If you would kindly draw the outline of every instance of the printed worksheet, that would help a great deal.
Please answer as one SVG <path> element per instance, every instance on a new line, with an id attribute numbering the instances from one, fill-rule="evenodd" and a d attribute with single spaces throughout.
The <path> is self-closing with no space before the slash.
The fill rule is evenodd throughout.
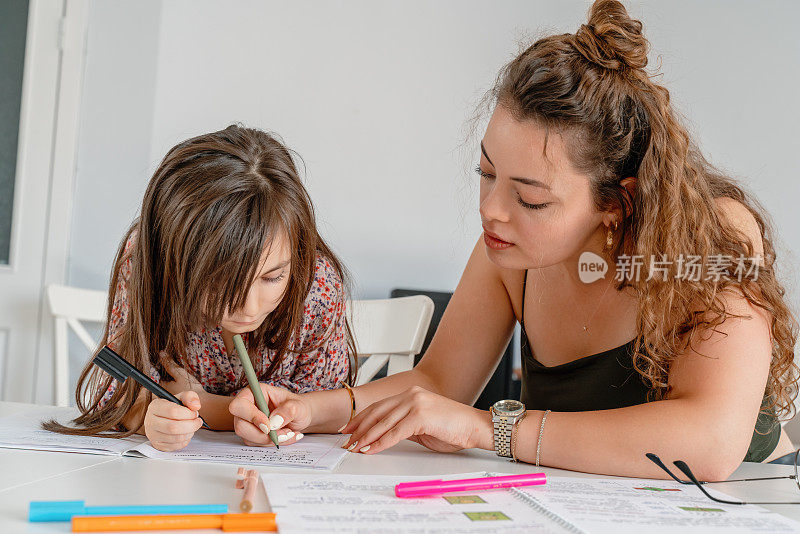
<path id="1" fill-rule="evenodd" d="M 517 488 L 516 491 L 526 494 L 551 512 L 586 532 L 618 534 L 648 532 L 648 534 L 682 532 L 727 533 L 800 533 L 800 523 L 758 506 L 721 504 L 707 498 L 694 486 L 682 485 L 672 481 L 616 478 L 612 479 L 598 479 L 559 477 L 549 477 L 546 485 Z M 716 497 L 731 500 L 739 500 L 707 487 L 708 492 Z"/>
<path id="2" fill-rule="evenodd" d="M 402 499 L 394 496 L 394 486 L 400 482 L 429 479 L 438 477 L 408 477 L 368 475 L 332 475 L 317 477 L 304 475 L 262 474 L 268 499 L 276 517 L 281 534 L 316 532 L 336 533 L 369 532 L 436 534 L 463 533 L 561 533 L 570 531 L 555 523 L 510 491 L 463 492 L 416 499 Z M 448 475 L 440 478 L 473 478 L 487 475 L 483 472 Z"/>
<path id="3" fill-rule="evenodd" d="M 126 451 L 125 456 L 141 456 L 151 458 L 171 460 L 204 460 L 224 463 L 284 467 L 292 467 L 327 470 L 333 470 L 349 452 L 341 448 L 347 436 L 337 435 L 305 435 L 301 441 L 277 449 L 273 446 L 261 447 L 252 447 L 244 445 L 239 437 L 231 432 L 213 432 L 201 429 L 194 436 L 188 446 L 180 450 L 171 452 L 163 452 L 154 448 L 147 442 Z"/>
<path id="4" fill-rule="evenodd" d="M 139 457 L 184 461 L 203 460 L 224 463 L 331 470 L 335 468 L 348 453 L 341 447 L 347 436 L 337 435 L 307 435 L 298 443 L 280 447 L 252 447 L 244 445 L 240 437 L 232 432 L 215 432 L 203 429 L 196 433 L 187 447 L 178 451 L 162 452 L 152 447 L 145 436 L 135 435 L 127 438 L 89 437 L 66 435 L 43 430 L 40 425 L 43 420 L 53 418 L 66 425 L 79 414 L 75 408 L 46 407 L 34 409 L 0 418 L 0 447 L 36 450 Z"/>
<path id="5" fill-rule="evenodd" d="M 22 449 L 109 455 L 121 455 L 126 451 L 146 441 L 145 437 L 137 435 L 121 439 L 117 438 L 94 436 L 89 437 L 68 435 L 50 432 L 41 428 L 41 421 L 53 418 L 63 424 L 67 424 L 79 414 L 76 408 L 38 408 L 0 418 L 0 447 Z"/>
<path id="6" fill-rule="evenodd" d="M 800 533 L 800 523 L 760 507 L 751 505 L 723 505 L 708 499 L 697 488 L 667 481 L 645 479 L 548 477 L 546 484 L 501 490 L 460 492 L 419 499 L 402 499 L 394 496 L 394 485 L 402 481 L 442 478 L 472 478 L 480 476 L 496 476 L 502 473 L 466 473 L 455 475 L 416 477 L 353 475 L 333 475 L 322 478 L 303 475 L 262 475 L 269 500 L 275 512 L 281 533 L 320 532 L 351 533 L 380 531 L 394 533 L 567 532 L 588 534 L 663 533 L 685 532 L 720 533 Z M 732 499 L 721 492 L 709 489 L 717 497 Z"/>

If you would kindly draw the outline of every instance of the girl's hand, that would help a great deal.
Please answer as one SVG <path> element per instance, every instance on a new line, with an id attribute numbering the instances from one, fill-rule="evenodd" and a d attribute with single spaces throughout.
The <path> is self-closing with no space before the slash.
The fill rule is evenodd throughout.
<path id="1" fill-rule="evenodd" d="M 308 427 L 312 419 L 310 408 L 300 395 L 291 392 L 283 388 L 261 383 L 260 385 L 268 404 L 271 414 L 269 418 L 256 406 L 252 391 L 248 388 L 241 389 L 229 406 L 229 411 L 234 417 L 234 432 L 241 437 L 247 446 L 274 446 L 268 435 L 270 429 L 277 431 L 279 445 L 295 443 L 304 436 L 300 431 Z"/>
<path id="2" fill-rule="evenodd" d="M 352 434 L 344 447 L 354 451 L 370 454 L 377 453 L 394 445 L 404 439 L 409 439 L 435 451 L 448 452 L 477 447 L 492 448 L 492 423 L 488 413 L 433 393 L 415 385 L 405 392 L 374 403 L 356 415 L 340 432 Z"/>
<path id="3" fill-rule="evenodd" d="M 198 394 L 193 391 L 182 391 L 175 396 L 186 406 L 181 406 L 165 399 L 155 398 L 149 404 L 145 415 L 144 424 L 145 434 L 154 448 L 166 452 L 178 450 L 187 446 L 195 432 L 202 426 L 202 421 L 198 416 L 198 412 L 201 406 Z"/>

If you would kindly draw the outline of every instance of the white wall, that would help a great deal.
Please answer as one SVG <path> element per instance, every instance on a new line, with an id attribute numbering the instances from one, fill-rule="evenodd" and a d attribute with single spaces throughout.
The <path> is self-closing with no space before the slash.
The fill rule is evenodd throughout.
<path id="1" fill-rule="evenodd" d="M 158 0 L 145 0 L 134 2 L 110 1 L 92 1 L 88 26 L 86 67 L 79 134 L 77 174 L 75 188 L 69 264 L 69 283 L 81 287 L 107 289 L 110 270 L 118 242 L 136 214 L 149 176 L 153 169 L 150 159 L 150 146 L 152 137 L 161 5 Z"/>
<path id="2" fill-rule="evenodd" d="M 93 2 L 70 262 L 70 284 L 105 289 L 116 243 L 138 208 L 145 182 L 167 149 L 188 136 L 225 127 L 235 121 L 278 132 L 307 162 L 307 183 L 318 212 L 322 232 L 353 272 L 358 297 L 384 297 L 396 286 L 453 290 L 479 231 L 475 176 L 468 174 L 476 155 L 459 153 L 465 120 L 504 62 L 513 57 L 520 39 L 537 31 L 572 32 L 586 19 L 587 1 L 395 1 L 303 2 L 150 0 L 146 2 Z M 631 13 L 642 19 L 653 48 L 651 65 L 662 55 L 665 84 L 671 89 L 674 102 L 690 119 L 710 160 L 742 177 L 767 206 L 789 251 L 800 252 L 800 217 L 789 199 L 800 198 L 800 165 L 797 161 L 800 69 L 800 50 L 794 37 L 800 6 L 797 2 L 670 1 L 628 2 Z M 797 308 L 796 288 L 791 297 Z"/>
<path id="3" fill-rule="evenodd" d="M 452 290 L 480 231 L 471 175 L 467 175 L 456 148 L 463 139 L 462 127 L 479 90 L 485 88 L 516 47 L 514 36 L 525 27 L 519 21 L 574 19 L 584 10 L 581 2 L 560 11 L 529 2 L 510 2 L 487 17 L 485 2 L 312 2 L 313 10 L 293 2 L 227 2 L 165 2 L 162 16 L 151 159 L 155 161 L 180 139 L 238 121 L 278 132 L 306 160 L 308 187 L 317 208 L 323 232 L 352 269 L 360 296 L 383 297 L 395 286 Z"/>

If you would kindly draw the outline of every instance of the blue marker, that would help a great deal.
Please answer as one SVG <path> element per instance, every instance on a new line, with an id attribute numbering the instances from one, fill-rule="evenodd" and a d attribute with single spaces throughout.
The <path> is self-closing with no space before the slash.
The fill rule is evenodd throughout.
<path id="1" fill-rule="evenodd" d="M 222 504 L 200 505 L 160 505 L 106 506 L 85 506 L 84 501 L 31 501 L 29 508 L 29 522 L 38 522 L 71 521 L 73 516 L 99 516 L 132 515 L 189 514 L 223 514 L 228 513 L 228 506 Z"/>

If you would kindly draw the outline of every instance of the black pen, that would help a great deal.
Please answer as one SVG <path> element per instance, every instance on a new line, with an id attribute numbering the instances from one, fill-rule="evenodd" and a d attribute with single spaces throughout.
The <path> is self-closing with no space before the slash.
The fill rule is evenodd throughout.
<path id="1" fill-rule="evenodd" d="M 127 378 L 131 378 L 158 397 L 164 399 L 168 400 L 182 406 L 186 406 L 180 400 L 132 365 L 108 346 L 104 346 L 93 359 L 93 363 L 117 380 L 122 384 Z M 211 429 L 198 414 L 202 422 L 202 427 L 211 430 Z"/>

